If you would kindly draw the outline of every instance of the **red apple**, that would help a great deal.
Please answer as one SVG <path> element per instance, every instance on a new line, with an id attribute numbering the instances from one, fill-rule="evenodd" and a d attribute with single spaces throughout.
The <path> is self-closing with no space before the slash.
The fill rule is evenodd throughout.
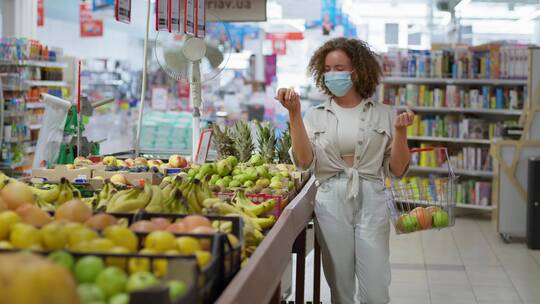
<path id="1" fill-rule="evenodd" d="M 171 155 L 169 159 L 169 166 L 172 168 L 185 168 L 187 165 L 187 160 L 183 157 L 179 155 Z"/>

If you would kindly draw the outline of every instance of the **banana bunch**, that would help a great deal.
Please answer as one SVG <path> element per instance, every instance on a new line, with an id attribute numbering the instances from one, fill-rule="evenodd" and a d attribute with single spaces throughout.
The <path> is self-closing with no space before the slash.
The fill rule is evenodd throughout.
<path id="1" fill-rule="evenodd" d="M 49 185 L 45 187 L 40 188 L 32 187 L 32 190 L 37 199 L 38 206 L 42 207 L 45 209 L 47 209 L 54 205 L 58 207 L 74 198 L 80 198 L 81 195 L 79 190 L 73 186 L 73 184 L 63 177 L 58 185 Z"/>
<path id="2" fill-rule="evenodd" d="M 146 207 L 150 202 L 152 198 L 153 191 L 152 186 L 147 183 L 146 182 L 144 187 L 136 187 L 129 189 L 116 192 L 111 198 L 106 205 L 106 212 L 118 213 L 129 212 L 135 212 Z"/>
<path id="3" fill-rule="evenodd" d="M 110 180 L 106 179 L 104 185 L 102 189 L 98 195 L 98 200 L 97 209 L 105 207 L 114 195 L 118 192 L 113 183 Z"/>
<path id="4" fill-rule="evenodd" d="M 180 174 L 171 178 L 160 185 L 163 198 L 163 205 L 146 211 L 153 212 L 165 212 L 191 214 L 201 214 L 202 210 L 202 202 L 209 198 L 213 198 L 214 194 L 212 193 L 206 180 L 191 179 L 182 174 Z"/>
<path id="5" fill-rule="evenodd" d="M 173 179 L 163 190 L 162 188 L 163 203 L 162 212 L 190 214 L 191 213 L 187 201 L 183 196 L 181 189 L 181 179 L 177 178 Z"/>
<path id="6" fill-rule="evenodd" d="M 243 219 L 244 225 L 244 236 L 246 243 L 246 249 L 250 246 L 257 246 L 264 238 L 262 231 L 269 228 L 275 223 L 276 219 L 274 216 L 263 217 L 259 217 L 255 214 L 261 215 L 273 209 L 276 203 L 270 201 L 260 204 L 262 207 L 253 203 L 243 196 L 243 194 L 240 194 L 240 198 L 236 194 L 236 199 L 230 203 L 225 202 L 217 198 L 210 198 L 203 201 L 203 214 L 212 214 L 224 216 L 239 216 Z M 221 231 L 228 228 L 221 226 L 225 224 L 213 224 L 220 228 L 215 228 Z"/>

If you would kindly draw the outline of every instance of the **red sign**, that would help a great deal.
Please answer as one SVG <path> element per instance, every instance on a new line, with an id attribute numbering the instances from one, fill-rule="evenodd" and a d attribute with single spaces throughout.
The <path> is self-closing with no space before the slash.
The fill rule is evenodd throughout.
<path id="1" fill-rule="evenodd" d="M 303 40 L 304 36 L 302 32 L 288 32 L 286 33 L 266 33 L 265 38 L 271 40 L 283 39 L 284 40 Z"/>
<path id="2" fill-rule="evenodd" d="M 44 26 L 44 0 L 38 0 L 37 5 L 37 26 L 41 27 Z"/>
<path id="3" fill-rule="evenodd" d="M 285 55 L 286 53 L 286 40 L 284 39 L 272 39 L 272 44 L 273 54 L 278 55 Z"/>
<path id="4" fill-rule="evenodd" d="M 103 20 L 93 19 L 92 12 L 91 1 L 81 2 L 79 7 L 80 25 L 80 37 L 99 37 L 103 36 L 103 31 L 104 27 L 103 24 Z"/>
<path id="5" fill-rule="evenodd" d="M 80 33 L 81 37 L 99 37 L 103 36 L 103 20 L 90 20 L 88 21 L 84 21 L 80 23 Z"/>

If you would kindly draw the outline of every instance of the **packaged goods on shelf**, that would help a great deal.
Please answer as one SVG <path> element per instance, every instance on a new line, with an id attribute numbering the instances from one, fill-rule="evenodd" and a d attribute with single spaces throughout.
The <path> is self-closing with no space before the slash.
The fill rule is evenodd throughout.
<path id="1" fill-rule="evenodd" d="M 448 152 L 451 165 L 454 169 L 469 170 L 475 170 L 492 171 L 492 160 L 489 152 L 489 148 L 471 147 L 464 147 L 459 150 L 451 151 Z M 439 167 L 446 168 L 446 157 L 442 150 L 437 150 L 418 154 L 418 153 L 412 155 L 411 165 L 423 167 L 430 167 L 434 168 Z M 427 148 L 429 144 L 421 144 L 419 148 Z"/>
<path id="2" fill-rule="evenodd" d="M 469 79 L 525 79 L 527 75 L 528 46 L 523 44 L 501 43 L 494 43 L 477 46 L 461 46 L 430 51 L 408 50 L 392 50 L 382 56 L 384 74 L 388 76 L 409 77 L 427 77 Z"/>
<path id="3" fill-rule="evenodd" d="M 491 197 L 492 187 L 491 182 L 481 181 L 468 180 L 457 184 L 456 187 L 456 204 L 468 205 L 491 206 Z"/>
<path id="4" fill-rule="evenodd" d="M 440 87 L 435 87 L 426 85 L 410 84 L 399 86 L 385 84 L 384 88 L 383 103 L 391 105 L 402 105 L 432 107 L 467 108 L 478 109 L 521 109 L 527 94 L 527 90 L 525 86 L 517 87 L 483 86 L 478 88 L 464 87 L 453 85 L 448 85 Z"/>
<path id="5" fill-rule="evenodd" d="M 39 41 L 22 38 L 0 38 L 0 60 L 3 61 L 35 60 L 54 61 L 56 60 L 56 51 L 49 51 L 48 47 L 43 45 Z"/>
<path id="6" fill-rule="evenodd" d="M 418 136 L 439 137 L 455 139 L 490 139 L 502 136 L 503 127 L 509 124 L 504 122 L 490 122 L 482 119 L 468 118 L 456 115 L 446 115 L 424 116 L 417 115 L 412 126 L 407 129 L 408 136 Z"/>

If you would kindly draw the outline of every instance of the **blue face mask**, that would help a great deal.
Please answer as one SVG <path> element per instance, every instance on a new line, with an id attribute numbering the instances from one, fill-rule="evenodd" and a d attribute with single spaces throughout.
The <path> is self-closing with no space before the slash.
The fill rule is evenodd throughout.
<path id="1" fill-rule="evenodd" d="M 325 72 L 324 77 L 325 84 L 332 94 L 338 97 L 341 97 L 346 95 L 353 85 L 351 78 L 351 72 L 347 71 L 340 71 L 336 72 Z"/>

